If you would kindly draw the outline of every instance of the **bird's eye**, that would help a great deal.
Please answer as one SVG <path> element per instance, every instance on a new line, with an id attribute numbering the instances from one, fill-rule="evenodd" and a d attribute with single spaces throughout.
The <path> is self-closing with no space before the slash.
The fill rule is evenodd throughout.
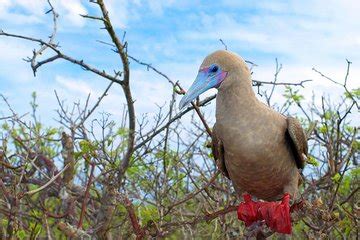
<path id="1" fill-rule="evenodd" d="M 213 73 L 217 72 L 219 67 L 216 65 L 212 65 L 209 70 L 209 71 Z"/>

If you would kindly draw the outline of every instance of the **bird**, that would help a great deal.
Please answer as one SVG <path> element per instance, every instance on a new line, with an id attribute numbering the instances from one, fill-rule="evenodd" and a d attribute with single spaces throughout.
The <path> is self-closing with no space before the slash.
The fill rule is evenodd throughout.
<path id="1" fill-rule="evenodd" d="M 291 234 L 289 198 L 293 201 L 299 196 L 298 188 L 301 182 L 301 171 L 304 167 L 307 158 L 308 148 L 306 136 L 300 122 L 294 117 L 281 114 L 259 100 L 252 86 L 251 73 L 245 61 L 238 54 L 225 50 L 219 50 L 210 54 L 203 60 L 195 80 L 179 103 L 180 110 L 194 100 L 201 94 L 212 88 L 217 88 L 216 105 L 216 122 L 212 130 L 212 151 L 217 166 L 225 176 L 231 180 L 235 190 L 239 195 L 243 195 L 245 201 L 239 204 L 238 217 L 248 226 L 259 220 L 264 220 L 276 232 Z M 251 196 L 257 197 L 254 201 Z"/>

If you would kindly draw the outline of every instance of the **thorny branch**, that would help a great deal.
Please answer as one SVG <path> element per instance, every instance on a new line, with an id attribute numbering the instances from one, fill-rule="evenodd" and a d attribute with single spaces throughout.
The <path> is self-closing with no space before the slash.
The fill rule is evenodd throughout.
<path id="1" fill-rule="evenodd" d="M 78 60 L 71 57 L 58 50 L 59 45 L 50 44 L 40 39 L 24 36 L 15 34 L 7 33 L 1 30 L 0 31 L 0 36 L 4 36 L 22 39 L 34 42 L 40 43 L 41 46 L 45 46 L 49 48 L 55 52 L 57 54 L 54 56 L 49 58 L 42 61 L 37 62 L 34 66 L 33 71 L 35 71 L 36 72 L 38 68 L 45 64 L 52 62 L 58 59 L 63 59 L 81 67 L 85 70 L 92 72 L 113 82 L 120 84 L 124 83 L 123 82 L 117 78 L 118 73 L 113 76 L 105 72 L 105 70 L 100 70 L 86 63 L 82 60 Z"/>
<path id="2" fill-rule="evenodd" d="M 54 41 L 56 36 L 57 30 L 57 19 L 59 15 L 58 14 L 55 10 L 53 6 L 50 1 L 51 0 L 47 0 L 48 3 L 50 7 L 50 10 L 47 12 L 45 13 L 47 14 L 51 12 L 53 16 L 53 31 L 51 35 L 49 36 L 49 40 L 47 44 L 47 45 L 42 45 L 39 50 L 34 50 L 33 53 L 33 57 L 30 59 L 26 60 L 31 62 L 31 67 L 33 71 L 34 76 L 36 76 L 36 71 L 38 67 L 37 68 L 36 58 L 42 54 L 48 47 L 48 45 L 53 45 L 54 45 Z"/>

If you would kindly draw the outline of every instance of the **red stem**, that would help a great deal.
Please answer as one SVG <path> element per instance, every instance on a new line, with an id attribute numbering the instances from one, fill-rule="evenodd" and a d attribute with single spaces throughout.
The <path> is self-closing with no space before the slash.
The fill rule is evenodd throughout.
<path id="1" fill-rule="evenodd" d="M 145 234 L 144 229 L 142 229 L 140 225 L 137 217 L 134 210 L 132 202 L 131 202 L 126 196 L 124 200 L 125 206 L 126 208 L 131 222 L 135 233 L 136 235 L 136 239 L 143 239 Z"/>
<path id="2" fill-rule="evenodd" d="M 82 205 L 80 217 L 77 228 L 82 228 L 83 220 L 86 210 L 86 206 L 87 200 L 89 196 L 89 192 L 93 177 L 94 169 L 95 169 L 95 165 L 94 163 L 90 163 L 91 166 L 90 175 L 86 188 L 85 194 Z"/>

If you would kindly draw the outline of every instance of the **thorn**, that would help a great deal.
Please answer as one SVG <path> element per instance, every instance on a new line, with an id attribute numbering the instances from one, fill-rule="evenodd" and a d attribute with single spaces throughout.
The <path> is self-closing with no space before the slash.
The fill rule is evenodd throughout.
<path id="1" fill-rule="evenodd" d="M 125 30 L 122 38 L 122 42 L 124 42 L 126 36 L 126 32 Z"/>
<path id="2" fill-rule="evenodd" d="M 36 77 L 36 70 L 33 66 L 32 68 L 34 77 Z"/>
<path id="3" fill-rule="evenodd" d="M 223 40 L 221 39 L 219 39 L 219 40 L 225 48 L 225 50 L 227 50 L 227 46 Z"/>

